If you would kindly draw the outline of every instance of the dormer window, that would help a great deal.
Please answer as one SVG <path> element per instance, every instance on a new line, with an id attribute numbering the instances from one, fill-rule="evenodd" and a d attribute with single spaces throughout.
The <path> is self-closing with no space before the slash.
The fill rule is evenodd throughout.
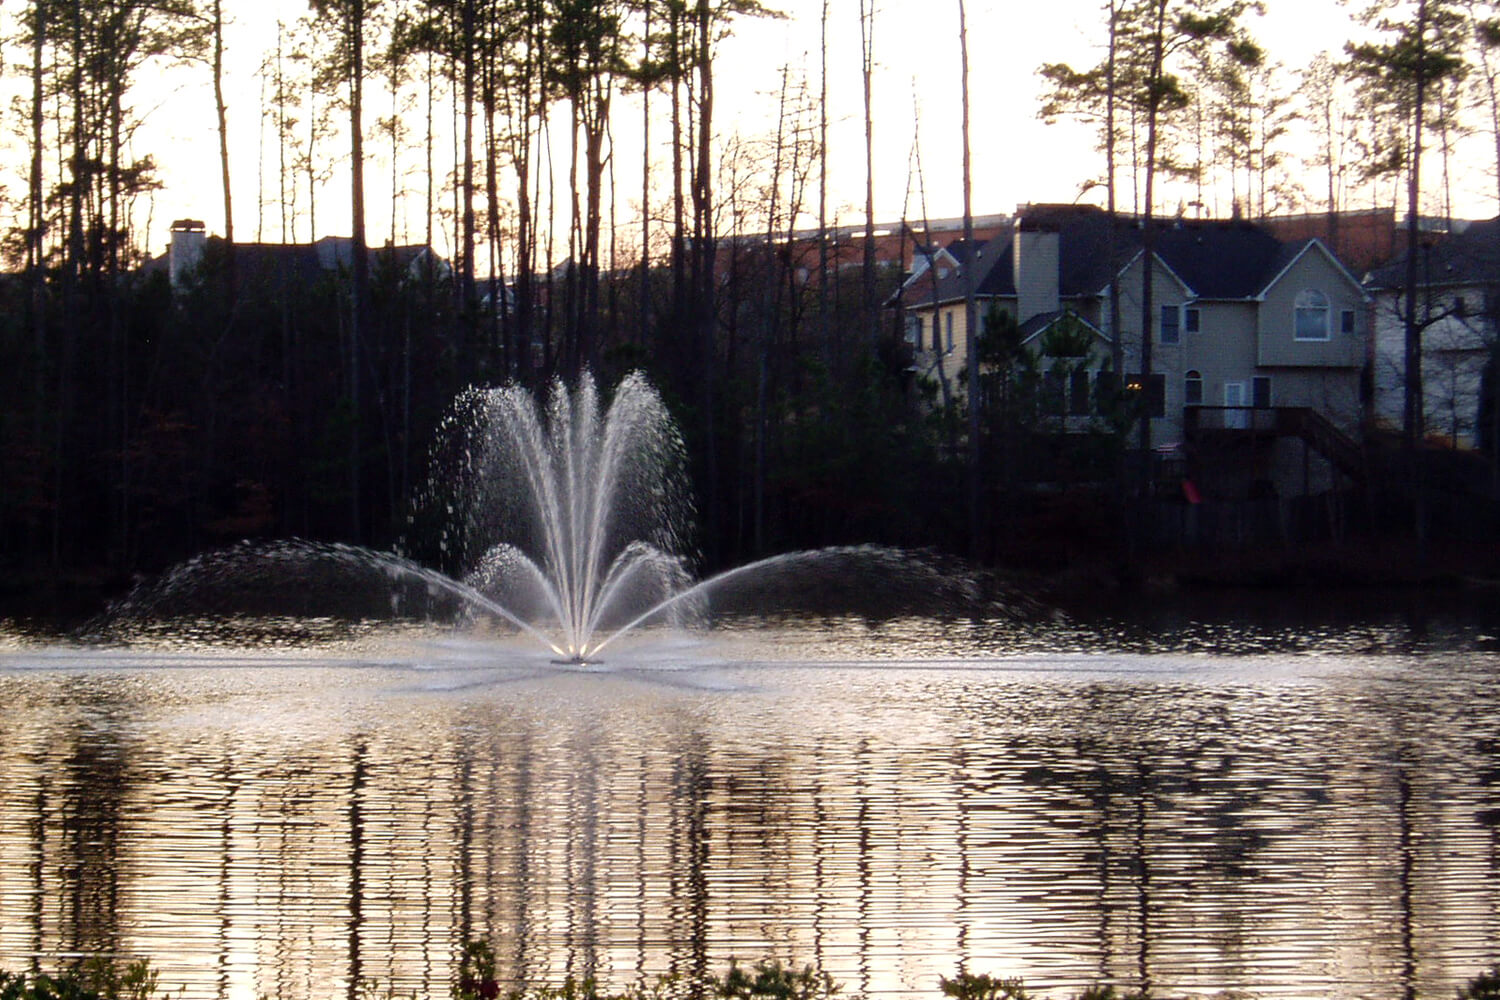
<path id="1" fill-rule="evenodd" d="M 1313 289 L 1308 289 L 1299 293 L 1295 301 L 1294 316 L 1294 339 L 1298 341 L 1326 341 L 1330 339 L 1330 308 L 1328 296 L 1320 291 Z"/>

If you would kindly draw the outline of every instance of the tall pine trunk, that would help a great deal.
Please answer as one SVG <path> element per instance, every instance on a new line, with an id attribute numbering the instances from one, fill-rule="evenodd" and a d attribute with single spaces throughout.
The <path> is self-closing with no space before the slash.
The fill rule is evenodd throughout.
<path id="1" fill-rule="evenodd" d="M 1161 111 L 1161 89 L 1164 70 L 1168 0 L 1154 0 L 1153 10 L 1155 16 L 1147 81 L 1146 136 L 1144 188 L 1144 203 L 1141 207 L 1142 227 L 1141 374 L 1141 406 L 1139 441 L 1144 476 L 1143 489 L 1149 487 L 1153 402 L 1152 393 L 1152 342 L 1154 310 L 1154 267 L 1156 240 L 1154 221 L 1154 193 Z"/>
<path id="2" fill-rule="evenodd" d="M 212 8 L 213 26 L 213 84 L 219 147 L 226 250 L 226 272 L 231 312 L 237 296 L 236 257 L 233 218 L 227 115 L 223 86 L 223 29 L 222 0 L 213 0 Z M 279 68 L 278 61 L 278 98 L 280 95 Z"/>
<path id="3" fill-rule="evenodd" d="M 363 36 L 365 15 L 364 0 L 351 0 L 349 15 L 349 36 L 352 61 L 350 82 L 351 185 L 352 239 L 349 375 L 350 417 L 349 456 L 351 537 L 358 542 L 364 538 L 362 510 L 361 391 L 362 340 L 366 335 L 369 284 L 365 216 L 362 108 L 364 68 Z"/>
<path id="4" fill-rule="evenodd" d="M 863 327 L 862 334 L 865 342 L 862 346 L 872 352 L 876 341 L 876 261 L 874 207 L 872 84 L 873 68 L 874 0 L 860 0 L 860 25 L 866 173 L 865 186 L 865 235 L 862 260 L 862 298 L 860 315 Z"/>
<path id="5" fill-rule="evenodd" d="M 966 326 L 966 350 L 969 451 L 968 458 L 968 501 L 970 548 L 971 557 L 977 559 L 983 555 L 980 414 L 979 335 L 975 288 L 978 257 L 974 244 L 971 187 L 970 108 L 966 11 L 964 0 L 958 0 L 961 90 L 963 231 L 964 245 L 962 265 L 964 282 L 964 306 Z"/>
<path id="6" fill-rule="evenodd" d="M 719 552 L 720 494 L 716 401 L 716 347 L 715 268 L 717 248 L 713 222 L 712 182 L 712 141 L 713 85 L 712 64 L 713 20 L 711 0 L 697 0 L 696 27 L 698 86 L 697 156 L 692 178 L 694 221 L 694 255 L 698 262 L 694 274 L 694 317 L 701 348 L 701 386 L 706 438 L 705 442 L 708 494 L 710 558 L 716 563 Z"/>
<path id="7" fill-rule="evenodd" d="M 1421 156 L 1427 82 L 1425 69 L 1427 14 L 1427 0 L 1419 0 L 1414 27 L 1417 50 L 1414 62 L 1412 143 L 1407 186 L 1407 247 L 1405 267 L 1404 372 L 1405 393 L 1403 416 L 1404 443 L 1409 450 L 1417 447 L 1424 437 L 1424 407 L 1421 352 L 1422 324 L 1417 315 Z"/>

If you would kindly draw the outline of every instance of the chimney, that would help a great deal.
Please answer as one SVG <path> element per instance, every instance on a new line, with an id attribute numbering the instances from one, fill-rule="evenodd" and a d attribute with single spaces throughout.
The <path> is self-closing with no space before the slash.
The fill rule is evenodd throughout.
<path id="1" fill-rule="evenodd" d="M 1016 222 L 1013 243 L 1013 270 L 1018 299 L 1017 308 L 1017 321 L 1022 323 L 1039 314 L 1055 312 L 1060 309 L 1059 264 L 1060 235 L 1056 225 L 1022 216 Z"/>
<path id="2" fill-rule="evenodd" d="M 168 255 L 169 282 L 174 289 L 180 287 L 187 276 L 201 263 L 206 243 L 205 225 L 202 221 L 191 219 L 178 219 L 171 224 L 171 239 Z"/>

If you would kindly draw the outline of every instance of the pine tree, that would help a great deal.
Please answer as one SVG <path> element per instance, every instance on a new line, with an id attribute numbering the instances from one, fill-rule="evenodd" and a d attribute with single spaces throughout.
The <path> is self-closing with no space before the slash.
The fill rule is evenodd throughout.
<path id="1" fill-rule="evenodd" d="M 1445 82 L 1463 77 L 1467 69 L 1464 52 L 1466 22 L 1457 0 L 1382 0 L 1365 14 L 1365 24 L 1379 33 L 1379 41 L 1346 46 L 1352 68 L 1361 81 L 1372 106 L 1385 125 L 1381 132 L 1391 143 L 1374 161 L 1377 166 L 1403 174 L 1406 183 L 1407 231 L 1405 290 L 1401 309 L 1404 332 L 1404 383 L 1403 435 L 1407 447 L 1415 447 L 1423 438 L 1422 334 L 1427 322 L 1418 312 L 1417 289 L 1424 139 L 1441 119 L 1437 103 Z"/>

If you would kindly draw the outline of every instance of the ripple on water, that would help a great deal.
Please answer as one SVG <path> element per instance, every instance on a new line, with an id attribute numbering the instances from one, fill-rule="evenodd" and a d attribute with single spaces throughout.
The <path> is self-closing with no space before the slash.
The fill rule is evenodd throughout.
<path id="1" fill-rule="evenodd" d="M 562 669 L 504 639 L 408 627 L 329 636 L 321 625 L 255 649 L 200 639 L 167 649 L 0 645 L 0 704 L 7 705 L 7 737 L 0 745 L 0 967 L 25 967 L 31 955 L 95 949 L 146 955 L 187 998 L 313 998 L 357 976 L 426 995 L 446 991 L 460 939 L 487 936 L 509 978 L 594 974 L 612 985 L 769 955 L 819 964 L 856 993 L 921 996 L 958 967 L 1025 977 L 1032 988 L 1058 996 L 1103 979 L 1172 996 L 1238 989 L 1269 996 L 1388 997 L 1444 994 L 1488 964 L 1500 924 L 1494 816 L 1500 815 L 1500 700 L 1485 651 L 1354 653 L 1314 634 L 1271 653 L 1150 652 L 1071 640 L 1043 651 L 1001 639 L 1009 623 L 838 620 L 692 636 L 643 635 L 596 671 Z"/>

